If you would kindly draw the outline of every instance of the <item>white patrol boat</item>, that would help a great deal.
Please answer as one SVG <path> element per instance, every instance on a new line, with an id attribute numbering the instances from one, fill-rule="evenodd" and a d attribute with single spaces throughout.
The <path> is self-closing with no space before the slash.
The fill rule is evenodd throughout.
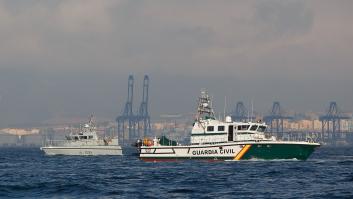
<path id="1" fill-rule="evenodd" d="M 267 159 L 289 159 L 306 160 L 316 147 L 320 146 L 319 143 L 292 141 L 280 141 L 273 137 L 266 137 L 265 132 L 267 125 L 261 122 L 233 122 L 231 117 L 227 116 L 225 121 L 216 120 L 211 105 L 210 98 L 206 91 L 202 91 L 198 104 L 198 113 L 191 132 L 191 145 L 181 145 L 174 141 L 169 140 L 165 137 L 160 138 L 138 140 L 136 144 L 138 148 L 140 159 L 147 161 L 171 161 L 181 159 L 223 160 Z"/>
<path id="2" fill-rule="evenodd" d="M 121 147 L 118 142 L 118 138 L 111 138 L 99 139 L 96 132 L 96 128 L 92 121 L 92 115 L 88 123 L 86 124 L 80 129 L 79 133 L 71 133 L 66 136 L 66 140 L 51 140 L 46 142 L 44 147 L 39 148 L 44 151 L 46 155 L 122 155 L 122 151 Z"/>

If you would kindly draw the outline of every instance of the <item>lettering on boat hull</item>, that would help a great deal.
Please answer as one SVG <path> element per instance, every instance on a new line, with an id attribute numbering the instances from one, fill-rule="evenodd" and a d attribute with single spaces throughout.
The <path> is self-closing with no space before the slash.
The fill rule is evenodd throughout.
<path id="1" fill-rule="evenodd" d="M 190 153 L 195 156 L 200 155 L 209 155 L 226 154 L 234 154 L 235 152 L 235 150 L 233 149 L 218 149 L 220 150 L 216 149 L 202 149 L 198 150 L 194 150 Z"/>

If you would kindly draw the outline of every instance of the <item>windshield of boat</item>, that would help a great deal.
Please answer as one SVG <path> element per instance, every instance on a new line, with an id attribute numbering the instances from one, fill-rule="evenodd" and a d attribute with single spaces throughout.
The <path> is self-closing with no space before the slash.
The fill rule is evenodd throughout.
<path id="1" fill-rule="evenodd" d="M 258 126 L 256 125 L 252 125 L 250 129 L 252 131 L 256 131 L 256 130 Z"/>
<path id="2" fill-rule="evenodd" d="M 266 128 L 266 126 L 259 126 L 258 131 L 261 132 L 265 132 Z"/>

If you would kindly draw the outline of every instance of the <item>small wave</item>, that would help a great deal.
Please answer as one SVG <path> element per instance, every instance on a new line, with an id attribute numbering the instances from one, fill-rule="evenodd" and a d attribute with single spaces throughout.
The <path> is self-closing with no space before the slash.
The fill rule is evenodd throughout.
<path id="1" fill-rule="evenodd" d="M 123 192 L 125 191 L 110 191 L 105 194 L 107 196 L 119 196 L 125 193 Z"/>
<path id="2" fill-rule="evenodd" d="M 10 185 L 2 185 L 0 189 L 0 193 L 3 193 L 2 196 L 12 196 L 16 195 L 21 196 L 34 196 L 38 195 L 42 196 L 45 195 L 68 194 L 74 193 L 78 194 L 97 193 L 98 190 L 90 186 L 83 184 L 78 184 L 70 183 L 66 182 L 62 184 L 61 182 L 52 183 L 46 182 L 42 182 L 40 183 L 30 183 Z"/>
<path id="3" fill-rule="evenodd" d="M 242 160 L 226 160 L 224 161 L 231 162 L 240 162 L 238 161 L 243 162 L 253 162 L 251 161 L 256 162 L 285 162 L 290 161 L 288 162 L 295 161 L 301 161 L 295 158 L 291 159 L 268 159 L 254 158 L 250 158 L 252 159 Z"/>
<path id="4" fill-rule="evenodd" d="M 192 193 L 195 191 L 191 189 L 180 188 L 182 189 L 175 189 L 167 192 L 170 193 Z"/>
<path id="5" fill-rule="evenodd" d="M 351 176 L 347 178 L 347 181 L 352 182 L 353 182 L 353 176 Z"/>
<path id="6" fill-rule="evenodd" d="M 342 165 L 353 165 L 353 159 L 351 160 L 341 160 L 337 162 L 337 164 Z"/>
<path id="7" fill-rule="evenodd" d="M 296 158 L 288 159 L 264 159 L 256 158 L 252 158 L 247 161 L 264 161 L 277 162 L 281 162 L 286 161 L 284 162 L 293 161 L 301 161 Z"/>

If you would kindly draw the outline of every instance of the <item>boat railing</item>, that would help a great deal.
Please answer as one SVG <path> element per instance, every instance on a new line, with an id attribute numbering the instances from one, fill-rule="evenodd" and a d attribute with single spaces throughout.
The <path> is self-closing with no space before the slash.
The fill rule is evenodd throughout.
<path id="1" fill-rule="evenodd" d="M 67 143 L 69 143 L 69 141 L 65 140 L 49 140 L 45 141 L 44 145 L 47 146 L 62 146 L 66 144 Z"/>
<path id="2" fill-rule="evenodd" d="M 223 143 L 227 141 L 223 138 L 202 138 L 204 139 L 200 139 L 199 145 L 206 144 L 212 144 Z"/>
<path id="3" fill-rule="evenodd" d="M 94 143 L 98 145 L 105 145 L 104 141 L 102 140 L 79 140 L 75 141 L 71 140 L 47 140 L 44 144 L 44 146 L 68 146 L 72 145 L 77 146 L 81 146 L 88 145 Z"/>
<path id="4" fill-rule="evenodd" d="M 314 133 L 309 133 L 311 132 L 306 133 L 294 132 L 285 132 L 282 137 L 277 137 L 278 140 L 283 141 L 303 141 L 312 143 L 316 143 L 320 142 L 320 136 Z"/>

